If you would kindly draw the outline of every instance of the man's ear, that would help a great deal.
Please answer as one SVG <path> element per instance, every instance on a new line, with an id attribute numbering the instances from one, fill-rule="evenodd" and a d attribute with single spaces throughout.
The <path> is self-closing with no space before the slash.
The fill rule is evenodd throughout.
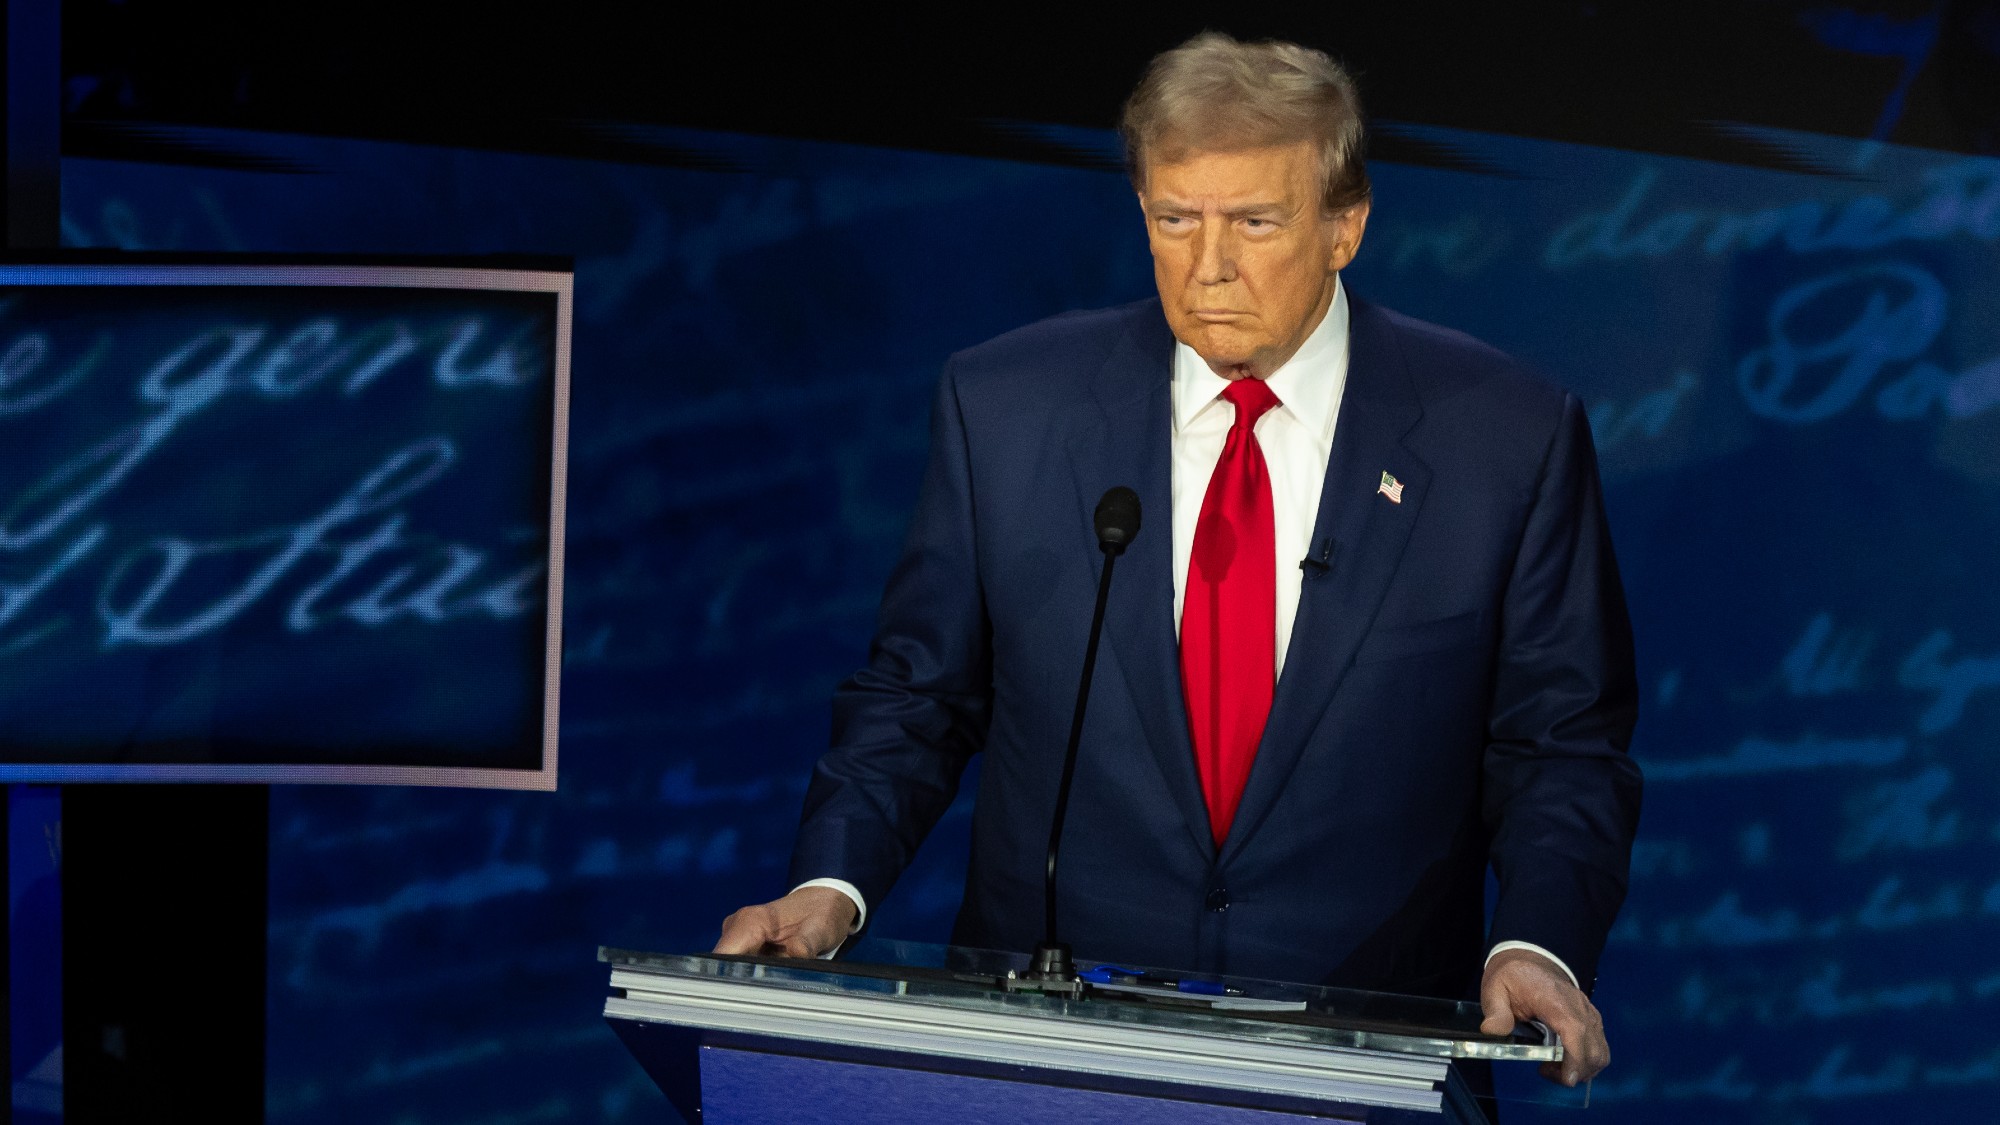
<path id="1" fill-rule="evenodd" d="M 1333 220 L 1336 228 L 1332 251 L 1329 261 L 1329 272 L 1338 272 L 1350 264 L 1357 254 L 1361 245 L 1370 211 L 1370 201 L 1363 200 L 1335 216 Z"/>

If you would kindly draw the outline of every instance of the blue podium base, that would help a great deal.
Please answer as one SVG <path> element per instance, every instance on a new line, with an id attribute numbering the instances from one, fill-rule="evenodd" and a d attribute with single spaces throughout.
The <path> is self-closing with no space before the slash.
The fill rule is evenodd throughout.
<path id="1" fill-rule="evenodd" d="M 872 1122 L 878 1125 L 1017 1125 L 1024 1122 L 1062 1122 L 1068 1125 L 1299 1125 L 1312 1121 L 1365 1122 L 1366 1116 L 1325 1116 L 1195 1102 L 1013 1080 L 710 1046 L 699 1048 L 704 1125 L 749 1125 L 780 1121 Z"/>

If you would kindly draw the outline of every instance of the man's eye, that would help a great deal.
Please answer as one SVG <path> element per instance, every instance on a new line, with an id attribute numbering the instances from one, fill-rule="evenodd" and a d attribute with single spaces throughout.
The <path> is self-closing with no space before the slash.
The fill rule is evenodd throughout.
<path id="1" fill-rule="evenodd" d="M 1160 216 L 1159 223 L 1166 230 L 1179 230 L 1191 227 L 1191 221 L 1183 216 L 1169 216 Z"/>
<path id="2" fill-rule="evenodd" d="M 1275 228 L 1275 224 L 1269 220 L 1258 218 L 1250 218 L 1245 220 L 1245 227 L 1252 232 L 1262 232 Z"/>

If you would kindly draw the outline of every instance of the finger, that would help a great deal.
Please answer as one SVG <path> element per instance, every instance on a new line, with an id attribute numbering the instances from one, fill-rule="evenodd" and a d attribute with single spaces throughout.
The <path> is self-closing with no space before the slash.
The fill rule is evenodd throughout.
<path id="1" fill-rule="evenodd" d="M 1560 1082 L 1567 1087 L 1575 1087 L 1585 1079 L 1587 1069 L 1585 1063 L 1583 1053 L 1579 1051 L 1566 1049 L 1561 1068 Z"/>
<path id="2" fill-rule="evenodd" d="M 1563 1047 L 1563 1058 L 1557 1066 L 1558 1072 L 1553 1079 L 1567 1086 L 1573 1086 L 1583 1079 L 1589 1047 L 1587 1031 L 1582 1021 L 1574 1013 L 1567 1010 L 1542 1013 L 1539 1017 L 1556 1034 Z"/>
<path id="3" fill-rule="evenodd" d="M 1578 1082 L 1588 1081 L 1604 1070 L 1610 1063 L 1610 1053 L 1600 1017 L 1593 1009 L 1590 1013 L 1583 1034 L 1582 1048 L 1578 1053 L 1580 1061 L 1576 1077 Z"/>
<path id="4" fill-rule="evenodd" d="M 1587 999 L 1582 1002 L 1583 1010 L 1579 1035 L 1578 1065 L 1575 1077 L 1579 1083 L 1589 1081 L 1606 1068 L 1610 1061 L 1610 1053 L 1601 1015 Z"/>
<path id="5" fill-rule="evenodd" d="M 773 937 L 773 920 L 768 907 L 748 907 L 734 913 L 726 919 L 713 952 L 728 955 L 758 954 Z"/>
<path id="6" fill-rule="evenodd" d="M 1487 974 L 1481 984 L 1481 1003 L 1485 1016 L 1480 1027 L 1481 1033 L 1491 1035 L 1503 1035 L 1511 1033 L 1517 1021 L 1511 996 L 1497 974 Z"/>
<path id="7" fill-rule="evenodd" d="M 1596 1018 L 1594 1010 L 1582 1015 L 1563 1014 L 1559 1017 L 1544 1017 L 1564 1043 L 1564 1057 L 1561 1064 L 1559 1081 L 1572 1087 L 1591 1079 L 1608 1065 L 1610 1056 L 1600 1020 Z"/>
<path id="8" fill-rule="evenodd" d="M 1587 1042 L 1587 1028 L 1581 1013 L 1564 990 L 1528 987 L 1506 994 L 1512 1015 L 1517 1021 L 1540 1020 L 1556 1038 L 1563 1052 L 1562 1060 L 1545 1062 L 1540 1069 L 1543 1076 L 1552 1081 L 1569 1085 L 1579 1059 L 1579 1052 Z"/>
<path id="9" fill-rule="evenodd" d="M 1583 1076 L 1583 1081 L 1592 1079 L 1603 1071 L 1609 1066 L 1611 1058 L 1608 1046 L 1600 1040 L 1597 1050 L 1591 1055 L 1590 1064 Z"/>

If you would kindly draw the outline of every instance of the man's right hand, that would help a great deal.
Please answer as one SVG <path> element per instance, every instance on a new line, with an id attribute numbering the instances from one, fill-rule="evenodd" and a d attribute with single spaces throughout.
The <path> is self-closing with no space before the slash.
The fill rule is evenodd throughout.
<path id="1" fill-rule="evenodd" d="M 854 902 L 839 890 L 821 885 L 797 889 L 781 899 L 740 909 L 726 918 L 713 952 L 721 954 L 751 954 L 805 958 L 817 958 L 837 948 L 848 936 L 858 913 Z"/>

